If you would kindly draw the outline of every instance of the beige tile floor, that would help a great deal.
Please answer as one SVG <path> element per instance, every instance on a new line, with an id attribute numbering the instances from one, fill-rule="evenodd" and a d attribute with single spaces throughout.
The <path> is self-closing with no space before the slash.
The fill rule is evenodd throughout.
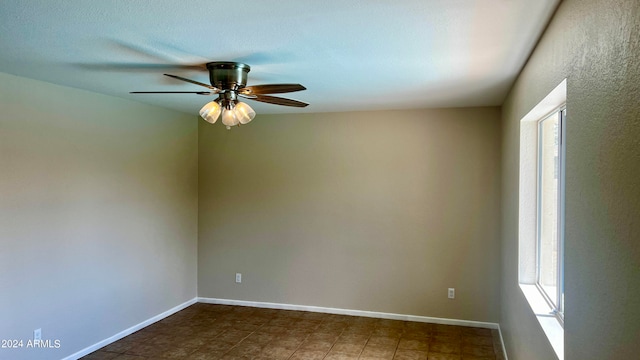
<path id="1" fill-rule="evenodd" d="M 305 359 L 346 360 L 350 359 L 443 360 L 504 360 L 497 330 L 339 315 L 308 312 L 206 304 L 195 304 L 183 310 L 82 358 L 86 360 L 108 359 L 123 360 L 164 359 L 188 359 L 192 360 L 219 359 Z"/>

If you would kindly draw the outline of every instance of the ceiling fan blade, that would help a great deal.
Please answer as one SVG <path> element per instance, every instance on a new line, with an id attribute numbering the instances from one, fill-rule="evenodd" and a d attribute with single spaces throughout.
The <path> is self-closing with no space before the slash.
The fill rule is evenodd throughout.
<path id="1" fill-rule="evenodd" d="M 173 94 L 182 93 L 186 94 L 187 93 L 191 94 L 206 95 L 211 95 L 216 93 L 203 91 L 201 92 L 181 91 L 134 91 L 129 93 L 134 94 Z"/>
<path id="2" fill-rule="evenodd" d="M 288 106 L 297 107 L 305 107 L 309 105 L 309 104 L 295 100 L 278 97 L 266 95 L 255 95 L 251 96 L 242 96 L 248 99 L 272 104 Z"/>
<path id="3" fill-rule="evenodd" d="M 180 70 L 193 71 L 207 71 L 205 64 L 191 64 L 185 65 L 161 63 L 123 63 L 107 62 L 105 63 L 77 63 L 72 65 L 85 69 L 100 71 L 138 72 L 145 71 L 153 72 L 162 71 Z"/>
<path id="4" fill-rule="evenodd" d="M 306 90 L 306 88 L 299 84 L 266 84 L 264 85 L 260 85 L 248 86 L 243 88 L 239 90 L 239 94 L 240 93 L 247 95 L 274 94 L 277 93 L 286 93 L 299 91 Z"/>
<path id="5" fill-rule="evenodd" d="M 191 83 L 205 87 L 206 87 L 214 91 L 214 93 L 217 93 L 221 90 L 213 86 L 196 81 L 184 78 L 179 76 L 168 74 L 163 74 L 166 76 Z"/>

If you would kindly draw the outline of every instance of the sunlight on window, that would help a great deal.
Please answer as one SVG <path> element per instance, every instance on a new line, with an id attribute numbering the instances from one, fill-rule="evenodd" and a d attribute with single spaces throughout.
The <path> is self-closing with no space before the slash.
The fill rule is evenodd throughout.
<path id="1" fill-rule="evenodd" d="M 559 177 L 559 125 L 560 111 L 539 122 L 539 187 L 538 191 L 539 199 L 538 250 L 538 283 L 555 306 L 558 307 L 558 277 L 559 273 L 558 260 L 558 199 Z"/>

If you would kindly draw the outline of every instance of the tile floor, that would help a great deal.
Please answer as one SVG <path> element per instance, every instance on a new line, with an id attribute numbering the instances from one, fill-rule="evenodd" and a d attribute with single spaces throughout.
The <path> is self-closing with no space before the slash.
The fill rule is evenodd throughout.
<path id="1" fill-rule="evenodd" d="M 305 359 L 346 360 L 350 359 L 443 360 L 504 360 L 497 330 L 349 316 L 308 312 L 206 304 L 198 303 L 82 358 L 86 360 L 111 359 L 120 360 L 167 359 L 207 360 L 212 359 Z"/>

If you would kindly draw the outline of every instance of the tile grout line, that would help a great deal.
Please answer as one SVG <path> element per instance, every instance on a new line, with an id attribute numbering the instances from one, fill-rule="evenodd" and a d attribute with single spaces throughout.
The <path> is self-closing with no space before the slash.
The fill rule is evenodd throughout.
<path id="1" fill-rule="evenodd" d="M 323 359 L 325 359 L 334 347 L 336 343 L 342 334 L 343 334 L 345 330 L 344 327 L 338 336 L 337 336 L 336 340 L 333 341 L 332 345 L 324 356 Z"/>
<path id="2" fill-rule="evenodd" d="M 366 347 L 372 335 L 373 334 L 369 334 L 369 336 L 368 336 L 364 346 L 363 347 L 358 354 L 357 357 L 359 359 L 364 351 L 364 350 Z"/>
<path id="3" fill-rule="evenodd" d="M 400 341 L 401 341 L 403 333 L 404 333 L 404 327 L 401 334 L 400 333 L 400 338 L 398 339 L 398 343 L 396 344 L 396 348 L 394 349 L 394 353 L 392 359 L 394 359 L 398 349 Z"/>
<path id="4" fill-rule="evenodd" d="M 300 348 L 304 342 L 308 339 L 311 333 L 311 332 L 307 334 L 302 342 L 298 345 L 294 351 L 287 359 L 291 359 L 296 353 Z M 317 328 L 319 325 L 315 327 Z"/>
<path id="5" fill-rule="evenodd" d="M 256 329 L 243 338 L 235 344 L 225 352 L 222 353 L 223 356 L 229 353 L 230 352 L 246 339 L 250 336 L 257 332 L 259 329 L 266 325 L 267 322 L 265 322 L 265 323 L 261 325 Z M 219 334 L 220 336 L 229 330 L 226 330 Z"/>

